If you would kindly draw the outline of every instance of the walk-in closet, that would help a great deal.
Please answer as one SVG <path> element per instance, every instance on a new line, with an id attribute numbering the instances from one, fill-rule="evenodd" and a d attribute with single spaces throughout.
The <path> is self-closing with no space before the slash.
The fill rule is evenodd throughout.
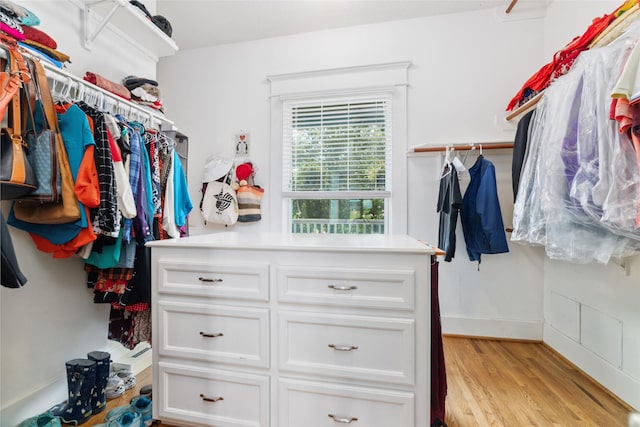
<path id="1" fill-rule="evenodd" d="M 416 427 L 640 425 L 640 146 L 635 105 L 640 97 L 640 3 L 636 0 L 354 1 L 0 0 L 0 70 L 2 258 L 0 297 L 0 427 L 113 426 L 319 427 L 323 426 Z"/>

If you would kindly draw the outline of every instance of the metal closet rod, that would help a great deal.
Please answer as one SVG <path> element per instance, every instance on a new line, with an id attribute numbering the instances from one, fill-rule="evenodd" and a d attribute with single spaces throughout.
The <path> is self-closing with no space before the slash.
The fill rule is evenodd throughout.
<path id="1" fill-rule="evenodd" d="M 466 151 L 478 149 L 486 150 L 497 149 L 512 149 L 514 145 L 513 143 L 501 142 L 497 142 L 493 143 L 480 143 L 458 144 L 453 144 L 433 146 L 419 147 L 413 148 L 413 152 L 417 153 L 424 152 L 444 152 L 450 149 L 454 149 L 456 151 Z"/>
<path id="2" fill-rule="evenodd" d="M 109 98 L 115 102 L 117 108 L 118 105 L 124 105 L 130 110 L 136 110 L 141 117 L 148 117 L 151 123 L 158 122 L 161 124 L 167 124 L 172 127 L 173 122 L 162 116 L 139 106 L 139 105 L 120 97 L 108 91 L 78 77 L 45 61 L 40 61 L 47 72 L 48 76 L 59 81 L 63 78 L 69 79 L 77 84 L 82 85 Z M 39 60 L 36 56 L 33 60 Z"/>

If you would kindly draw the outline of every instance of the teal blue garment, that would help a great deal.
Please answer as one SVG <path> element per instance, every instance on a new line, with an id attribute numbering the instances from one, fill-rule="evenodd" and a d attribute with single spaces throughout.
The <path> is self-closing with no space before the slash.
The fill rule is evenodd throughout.
<path id="1" fill-rule="evenodd" d="M 149 154 L 143 142 L 142 143 L 143 138 L 141 138 L 141 159 L 143 167 L 143 176 L 144 180 L 143 184 L 145 187 L 146 197 L 145 204 L 146 202 L 145 213 L 148 213 L 147 223 L 152 225 L 153 221 L 153 214 L 155 211 L 155 206 L 153 200 L 153 187 L 152 180 Z"/>
<path id="2" fill-rule="evenodd" d="M 173 151 L 173 160 L 174 172 L 173 176 L 174 182 L 174 202 L 175 222 L 178 227 L 183 227 L 186 223 L 186 219 L 193 207 L 188 190 L 187 181 L 179 156 L 176 150 Z"/>
<path id="3" fill-rule="evenodd" d="M 72 175 L 75 183 L 86 147 L 96 145 L 86 115 L 77 105 L 71 105 L 66 112 L 57 115 L 61 134 L 67 154 Z M 35 224 L 19 220 L 15 216 L 13 206 L 10 211 L 7 223 L 14 227 L 40 236 L 57 245 L 66 243 L 76 237 L 80 231 L 89 225 L 84 206 L 78 201 L 80 209 L 80 219 L 74 222 L 63 224 Z M 36 129 L 42 129 L 43 125 L 41 110 L 38 100 L 35 117 Z"/>
<path id="4" fill-rule="evenodd" d="M 84 260 L 85 263 L 93 265 L 101 269 L 106 269 L 115 267 L 119 264 L 122 245 L 123 233 L 122 226 L 116 242 L 112 245 L 102 245 L 102 252 L 98 253 L 92 251 L 87 259 Z"/>

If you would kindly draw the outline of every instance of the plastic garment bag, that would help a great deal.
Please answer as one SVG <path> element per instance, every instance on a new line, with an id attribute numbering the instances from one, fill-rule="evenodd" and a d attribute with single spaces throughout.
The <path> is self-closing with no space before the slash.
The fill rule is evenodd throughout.
<path id="1" fill-rule="evenodd" d="M 609 46 L 584 52 L 580 56 L 569 73 L 555 81 L 546 91 L 531 124 L 531 134 L 514 210 L 514 228 L 512 240 L 524 243 L 543 245 L 549 258 L 581 262 L 608 262 L 612 256 L 628 256 L 640 250 L 640 234 L 635 225 L 638 203 L 638 164 L 628 135 L 617 132 L 617 123 L 610 119 L 611 91 L 626 58 L 625 53 L 638 39 L 640 25 L 632 25 L 626 33 Z"/>

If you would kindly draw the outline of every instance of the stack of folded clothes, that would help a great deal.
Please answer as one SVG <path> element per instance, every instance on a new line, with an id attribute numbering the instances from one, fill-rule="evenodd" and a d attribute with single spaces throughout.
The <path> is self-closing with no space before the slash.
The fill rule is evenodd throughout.
<path id="1" fill-rule="evenodd" d="M 31 53 L 37 56 L 45 59 L 57 66 L 62 67 L 63 63 L 70 62 L 69 56 L 57 50 L 57 43 L 53 38 L 43 31 L 36 28 L 40 23 L 39 18 L 31 11 L 23 7 L 8 0 L 0 0 L 0 31 L 14 38 L 20 42 L 20 45 Z"/>
<path id="2" fill-rule="evenodd" d="M 122 85 L 118 83 L 113 82 L 105 78 L 98 74 L 91 72 L 87 71 L 84 76 L 84 80 L 89 82 L 97 86 L 121 97 L 127 100 L 131 100 L 131 95 L 128 89 Z"/>
<path id="3" fill-rule="evenodd" d="M 131 100 L 132 100 L 140 104 L 159 111 L 164 112 L 160 91 L 158 87 L 158 82 L 153 80 L 134 76 L 128 76 L 123 79 L 123 84 L 131 93 Z"/>

